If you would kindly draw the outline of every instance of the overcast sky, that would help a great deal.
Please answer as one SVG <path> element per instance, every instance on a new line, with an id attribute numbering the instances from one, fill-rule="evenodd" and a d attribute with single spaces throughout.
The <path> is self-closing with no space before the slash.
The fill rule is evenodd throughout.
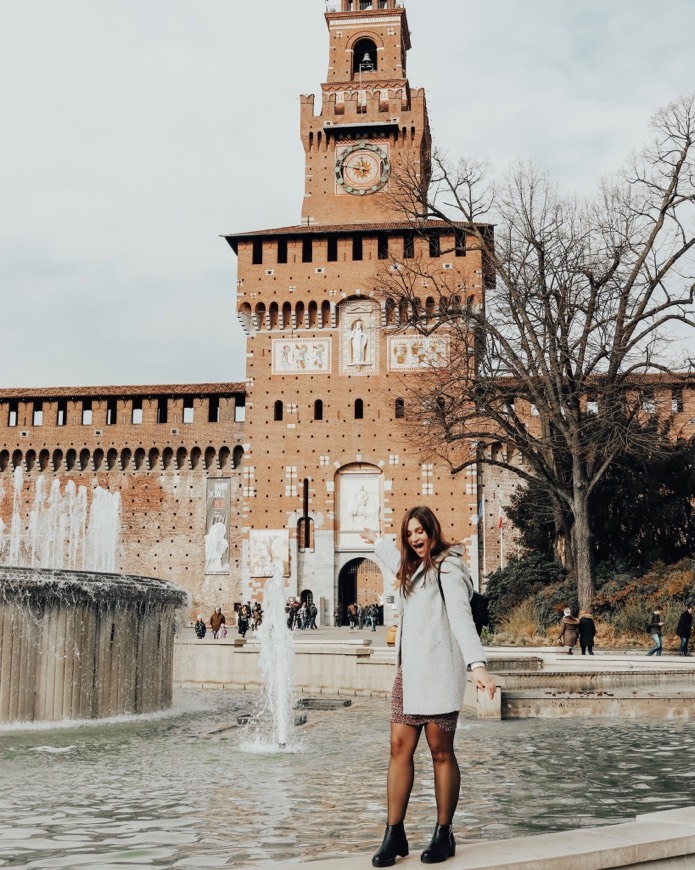
<path id="1" fill-rule="evenodd" d="M 298 223 L 303 191 L 303 154 L 298 136 L 299 93 L 319 93 L 329 55 L 322 0 L 0 0 L 0 386 L 43 386 L 231 381 L 244 378 L 245 343 L 235 315 L 236 263 L 220 234 Z M 531 159 L 551 172 L 567 191 L 589 192 L 601 175 L 618 169 L 631 150 L 647 140 L 649 117 L 662 105 L 695 88 L 694 0 L 513 0 L 407 0 L 413 40 L 408 69 L 412 85 L 427 87 L 434 139 L 450 153 L 490 158 L 499 170 L 518 158 Z"/>

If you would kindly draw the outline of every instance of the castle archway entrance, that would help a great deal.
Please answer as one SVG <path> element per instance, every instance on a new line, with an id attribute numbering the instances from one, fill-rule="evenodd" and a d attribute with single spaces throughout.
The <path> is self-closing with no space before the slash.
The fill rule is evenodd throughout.
<path id="1" fill-rule="evenodd" d="M 338 580 L 338 600 L 341 606 L 342 624 L 347 624 L 346 607 L 351 603 L 362 604 L 365 608 L 368 604 L 379 603 L 383 595 L 384 578 L 381 570 L 377 564 L 369 558 L 360 557 L 351 560 L 344 565 L 340 572 Z"/>

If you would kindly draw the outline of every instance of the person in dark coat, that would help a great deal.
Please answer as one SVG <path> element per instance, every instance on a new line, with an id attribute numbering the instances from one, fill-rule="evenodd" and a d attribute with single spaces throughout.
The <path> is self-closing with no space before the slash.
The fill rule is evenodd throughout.
<path id="1" fill-rule="evenodd" d="M 684 656 L 691 656 L 692 654 L 688 652 L 688 644 L 692 631 L 693 609 L 693 605 L 688 605 L 685 610 L 681 613 L 677 627 L 676 632 L 680 639 L 680 644 L 679 655 Z"/>
<path id="2" fill-rule="evenodd" d="M 204 620 L 202 614 L 199 614 L 197 620 L 195 624 L 195 632 L 198 639 L 203 639 L 206 634 L 206 625 Z"/>
<path id="3" fill-rule="evenodd" d="M 238 614 L 238 633 L 244 639 L 249 627 L 250 615 L 250 611 L 247 605 L 242 605 Z"/>
<path id="4" fill-rule="evenodd" d="M 653 647 L 645 654 L 649 656 L 653 655 L 662 656 L 662 629 L 664 624 L 661 618 L 662 610 L 658 606 L 650 617 L 648 631 L 651 635 L 653 642 Z"/>
<path id="5" fill-rule="evenodd" d="M 584 655 L 588 652 L 589 655 L 594 655 L 593 650 L 594 640 L 596 633 L 596 627 L 592 615 L 587 611 L 580 611 L 578 631 L 579 631 L 579 641 L 581 648 L 581 654 Z"/>
<path id="6" fill-rule="evenodd" d="M 579 622 L 576 618 L 572 616 L 570 608 L 565 608 L 561 625 L 561 632 L 559 638 L 559 643 L 568 647 L 568 654 L 572 655 L 574 646 L 577 642 L 579 634 Z"/>

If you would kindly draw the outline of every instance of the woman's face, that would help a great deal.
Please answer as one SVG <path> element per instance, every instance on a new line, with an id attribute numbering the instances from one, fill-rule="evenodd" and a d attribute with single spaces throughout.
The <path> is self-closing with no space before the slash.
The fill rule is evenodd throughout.
<path id="1" fill-rule="evenodd" d="M 409 522 L 407 528 L 407 543 L 420 559 L 425 558 L 430 546 L 430 537 L 423 528 L 420 522 L 417 518 L 413 517 Z"/>

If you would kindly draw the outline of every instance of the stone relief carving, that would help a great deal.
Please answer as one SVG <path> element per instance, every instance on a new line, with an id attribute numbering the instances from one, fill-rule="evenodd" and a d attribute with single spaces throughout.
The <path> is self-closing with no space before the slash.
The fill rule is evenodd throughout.
<path id="1" fill-rule="evenodd" d="M 447 336 L 401 336 L 388 338 L 388 371 L 405 371 L 447 366 L 449 360 L 449 340 Z"/>
<path id="2" fill-rule="evenodd" d="M 274 339 L 272 346 L 272 366 L 273 374 L 300 374 L 331 373 L 331 339 L 307 339 L 298 340 Z"/>
<path id="3" fill-rule="evenodd" d="M 366 375 L 378 373 L 379 319 L 381 313 L 377 304 L 368 300 L 355 300 L 343 304 L 340 309 L 341 331 L 341 363 L 340 368 L 341 374 L 356 375 Z"/>

